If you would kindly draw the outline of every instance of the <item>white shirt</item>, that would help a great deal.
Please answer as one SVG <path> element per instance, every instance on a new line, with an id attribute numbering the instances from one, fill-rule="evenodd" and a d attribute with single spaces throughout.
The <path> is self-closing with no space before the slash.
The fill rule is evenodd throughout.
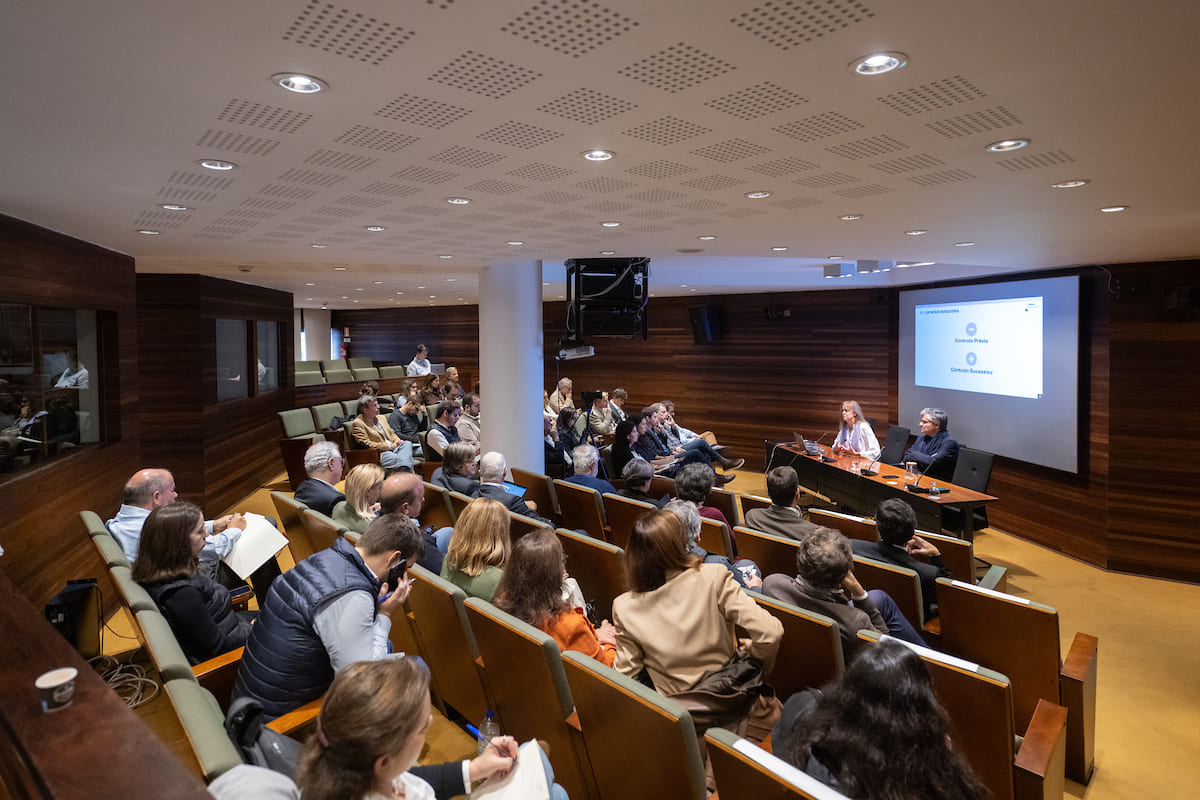
<path id="1" fill-rule="evenodd" d="M 423 376 L 431 373 L 431 365 L 428 359 L 419 360 L 415 358 L 407 365 L 407 375 L 411 377 L 414 376 Z"/>
<path id="2" fill-rule="evenodd" d="M 320 607 L 314 614 L 313 627 L 325 648 L 335 673 L 355 661 L 370 661 L 403 657 L 404 653 L 388 654 L 388 644 L 391 620 L 386 614 L 375 614 L 376 598 L 364 591 L 349 591 L 332 601 Z"/>
<path id="3" fill-rule="evenodd" d="M 54 388 L 72 388 L 85 389 L 89 388 L 89 373 L 83 365 L 79 364 L 76 372 L 71 372 L 69 368 L 61 374 L 56 383 Z"/>

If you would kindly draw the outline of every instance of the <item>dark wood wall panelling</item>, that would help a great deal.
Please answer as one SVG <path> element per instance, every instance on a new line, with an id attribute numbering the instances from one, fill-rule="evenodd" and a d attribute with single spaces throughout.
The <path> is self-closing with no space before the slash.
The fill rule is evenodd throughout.
<path id="1" fill-rule="evenodd" d="M 346 346 L 348 358 L 368 357 L 379 363 L 406 365 L 412 360 L 418 343 L 427 344 L 431 362 L 457 366 L 463 379 L 473 384 L 463 388 L 470 390 L 479 373 L 479 329 L 478 306 L 466 306 L 414 307 L 387 309 L 337 310 L 331 312 L 331 325 L 338 329 L 349 328 L 351 342 Z"/>
<path id="2" fill-rule="evenodd" d="M 137 276 L 139 345 L 142 356 L 142 383 L 143 457 L 146 463 L 172 469 L 180 495 L 201 505 L 210 517 L 224 512 L 251 491 L 284 469 L 277 442 L 280 434 L 277 412 L 294 406 L 293 372 L 294 365 L 292 296 L 288 293 L 203 276 L 144 274 Z M 279 390 L 257 396 L 217 403 L 216 319 L 266 320 L 280 323 Z M 254 343 L 253 327 L 247 341 Z"/>
<path id="3" fill-rule="evenodd" d="M 90 508 L 106 519 L 119 509 L 122 483 L 137 467 L 139 456 L 138 358 L 134 298 L 134 266 L 132 258 L 0 215 L 0 297 L 3 301 L 58 307 L 102 310 L 105 324 L 100 369 L 104 381 L 107 442 L 18 474 L 0 475 L 0 543 L 5 551 L 0 567 L 37 608 L 42 606 L 72 578 L 97 577 L 106 600 L 115 600 L 115 594 L 79 520 L 78 510 Z M 99 383 L 101 376 L 92 371 L 92 386 Z"/>

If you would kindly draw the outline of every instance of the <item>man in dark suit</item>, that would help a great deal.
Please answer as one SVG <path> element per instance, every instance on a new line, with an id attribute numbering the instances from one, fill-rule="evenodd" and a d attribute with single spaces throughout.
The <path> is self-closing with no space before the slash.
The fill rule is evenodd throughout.
<path id="1" fill-rule="evenodd" d="M 915 461 L 922 472 L 935 480 L 952 481 L 959 452 L 959 445 L 948 433 L 948 414 L 940 408 L 926 408 L 922 410 L 919 424 L 921 433 L 904 455 L 904 461 Z"/>
<path id="2" fill-rule="evenodd" d="M 507 469 L 506 460 L 501 453 L 493 451 L 483 455 L 479 463 L 480 496 L 501 502 L 509 511 L 541 521 L 548 525 L 553 526 L 551 521 L 537 514 L 536 504 L 524 501 L 521 497 L 507 491 L 502 483 Z"/>
<path id="3" fill-rule="evenodd" d="M 772 503 L 770 507 L 752 509 L 745 514 L 746 525 L 752 529 L 800 540 L 807 534 L 820 527 L 807 521 L 805 513 L 798 505 L 801 494 L 797 472 L 792 466 L 781 466 L 773 469 L 766 476 L 767 490 Z"/>
<path id="4" fill-rule="evenodd" d="M 915 534 L 916 515 L 912 508 L 904 501 L 897 498 L 883 500 L 876 509 L 876 524 L 880 542 L 853 540 L 852 545 L 855 554 L 914 570 L 919 575 L 926 620 L 937 616 L 936 578 L 951 578 L 951 573 L 944 563 L 936 546 Z M 929 560 L 919 560 L 916 555 Z"/>
<path id="5" fill-rule="evenodd" d="M 573 483 L 593 489 L 601 493 L 614 493 L 615 489 L 609 481 L 597 477 L 599 458 L 599 454 L 596 448 L 588 444 L 581 444 L 572 451 L 574 474 L 565 480 Z"/>
<path id="6" fill-rule="evenodd" d="M 341 480 L 344 466 L 344 460 L 338 447 L 334 442 L 323 441 L 310 446 L 305 454 L 304 463 L 306 472 L 309 477 L 297 487 L 294 497 L 296 501 L 327 516 L 331 515 L 334 505 L 346 499 L 345 495 L 334 486 Z"/>

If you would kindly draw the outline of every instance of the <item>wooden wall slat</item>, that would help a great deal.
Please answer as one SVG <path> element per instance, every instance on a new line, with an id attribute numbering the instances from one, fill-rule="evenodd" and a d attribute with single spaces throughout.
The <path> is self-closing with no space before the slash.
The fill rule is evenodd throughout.
<path id="1" fill-rule="evenodd" d="M 427 344 L 431 362 L 457 366 L 463 379 L 472 383 L 464 388 L 471 389 L 479 374 L 478 321 L 478 306 L 462 306 L 418 307 L 352 310 L 336 310 L 331 312 L 331 326 L 337 329 L 349 327 L 351 341 L 347 346 L 347 358 L 368 357 L 377 362 L 405 365 L 412 361 L 417 343 Z"/>

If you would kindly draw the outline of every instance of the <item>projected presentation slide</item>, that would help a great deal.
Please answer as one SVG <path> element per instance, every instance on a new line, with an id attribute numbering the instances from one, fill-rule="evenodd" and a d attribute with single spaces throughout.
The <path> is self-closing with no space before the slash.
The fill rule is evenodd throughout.
<path id="1" fill-rule="evenodd" d="M 1043 298 L 1038 296 L 915 306 L 914 344 L 915 348 L 915 382 L 917 386 L 1028 398 L 1041 398 L 1043 393 Z"/>

